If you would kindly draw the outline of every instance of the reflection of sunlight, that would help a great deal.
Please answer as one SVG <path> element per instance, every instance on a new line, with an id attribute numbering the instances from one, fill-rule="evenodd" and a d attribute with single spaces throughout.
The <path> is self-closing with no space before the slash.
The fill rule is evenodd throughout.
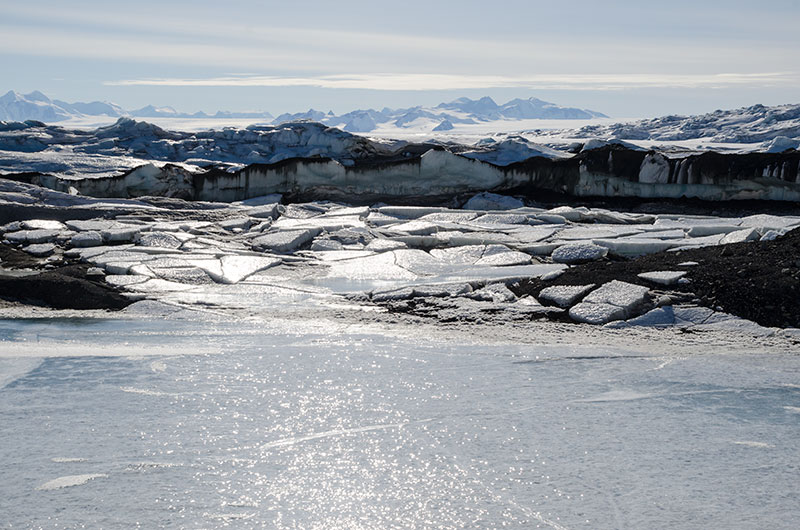
<path id="1" fill-rule="evenodd" d="M 272 448 L 293 445 L 303 442 L 313 440 L 324 438 L 341 436 L 358 433 L 380 430 L 400 428 L 413 423 L 424 423 L 432 420 L 427 419 L 411 422 L 407 422 L 394 424 L 376 425 L 346 429 L 339 429 L 297 437 L 278 440 L 264 444 L 260 449 L 267 450 Z"/>
<path id="2" fill-rule="evenodd" d="M 162 526 L 179 514 L 183 525 L 196 526 L 246 520 L 260 527 L 294 528 L 443 527 L 577 528 L 587 523 L 600 529 L 609 516 L 637 527 L 653 527 L 669 513 L 707 515 L 731 527 L 748 515 L 778 526 L 780 496 L 755 508 L 747 492 L 753 476 L 739 471 L 759 465 L 766 449 L 772 462 L 767 492 L 791 490 L 798 454 L 781 440 L 797 438 L 797 424 L 787 422 L 798 359 L 776 353 L 767 366 L 762 355 L 687 356 L 661 370 L 651 370 L 666 354 L 600 346 L 473 344 L 464 333 L 455 333 L 447 340 L 392 337 L 384 334 L 352 334 L 320 324 L 293 329 L 284 322 L 137 320 L 99 322 L 75 337 L 75 346 L 96 342 L 116 353 L 114 341 L 142 342 L 142 349 L 173 346 L 169 356 L 50 358 L 16 370 L 17 382 L 0 389 L 0 461 L 20 461 L 0 487 L 3 498 L 27 499 L 38 486 L 54 496 L 48 503 L 13 502 L 6 518 L 44 524 L 55 519 L 67 526 L 134 517 L 148 527 Z M 630 491 L 631 483 L 663 500 L 656 514 L 638 494 L 615 495 L 614 491 Z M 223 346 L 216 355 L 177 355 L 178 350 L 199 351 L 209 342 Z M 98 508 L 88 513 L 69 499 L 86 495 Z M 690 493 L 714 490 L 718 509 Z M 31 321 L 15 324 L 23 336 L 43 329 Z M 64 320 L 48 331 L 50 336 L 76 329 Z"/>

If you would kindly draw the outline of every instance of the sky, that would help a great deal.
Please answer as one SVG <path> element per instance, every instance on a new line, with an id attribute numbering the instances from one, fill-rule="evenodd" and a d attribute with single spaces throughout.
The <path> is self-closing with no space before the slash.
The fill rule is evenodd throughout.
<path id="1" fill-rule="evenodd" d="M 563 105 L 592 109 L 619 118 L 701 113 L 756 104 L 800 103 L 800 4 L 795 0 L 616 1 L 576 0 L 561 2 L 527 0 L 383 1 L 166 1 L 108 2 L 75 0 L 24 2 L 0 0 L 0 92 L 40 90 L 51 97 L 68 101 L 106 100 L 133 109 L 149 104 L 171 106 L 182 112 L 263 110 L 275 114 L 313 109 L 343 113 L 354 109 L 431 105 L 461 97 L 490 96 L 501 103 L 513 98 L 536 97 Z"/>

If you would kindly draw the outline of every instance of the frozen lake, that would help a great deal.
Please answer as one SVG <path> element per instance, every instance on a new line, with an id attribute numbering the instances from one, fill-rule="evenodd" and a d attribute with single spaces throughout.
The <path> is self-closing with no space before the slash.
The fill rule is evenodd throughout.
<path id="1" fill-rule="evenodd" d="M 655 342 L 635 349 L 598 346 L 485 344 L 472 340 L 468 332 L 454 334 L 448 339 L 382 333 L 344 326 L 325 332 L 321 326 L 296 327 L 227 321 L 107 320 L 0 320 L 0 519 L 3 527 L 80 528 L 176 527 L 297 528 L 747 528 L 796 528 L 800 513 L 796 496 L 800 456 L 800 356 L 788 354 L 665 354 Z"/>

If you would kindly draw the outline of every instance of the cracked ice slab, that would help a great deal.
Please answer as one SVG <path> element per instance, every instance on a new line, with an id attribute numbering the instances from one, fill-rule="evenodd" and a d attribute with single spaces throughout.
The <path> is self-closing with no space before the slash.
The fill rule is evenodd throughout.
<path id="1" fill-rule="evenodd" d="M 587 285 L 575 285 L 553 286 L 542 289 L 539 294 L 539 299 L 551 302 L 560 307 L 564 308 L 572 305 L 584 295 L 594 288 L 596 284 L 589 284 Z"/>
<path id="2" fill-rule="evenodd" d="M 677 284 L 687 273 L 687 271 L 655 271 L 651 272 L 639 273 L 637 276 L 642 279 L 648 281 L 658 284 L 667 286 Z"/>
<path id="3" fill-rule="evenodd" d="M 637 317 L 621 322 L 616 322 L 609 324 L 610 327 L 619 328 L 634 326 L 657 327 L 668 327 L 672 326 L 685 327 L 693 327 L 703 324 L 715 315 L 721 315 L 709 308 L 697 306 L 687 306 L 677 305 L 656 308 Z"/>
<path id="4" fill-rule="evenodd" d="M 33 244 L 23 248 L 23 251 L 36 257 L 44 257 L 52 255 L 55 252 L 56 248 L 52 243 L 40 243 L 36 244 Z"/>
<path id="5" fill-rule="evenodd" d="M 564 270 L 568 266 L 561 264 L 542 263 L 538 264 L 494 267 L 474 266 L 459 270 L 451 271 L 445 274 L 435 277 L 435 281 L 444 282 L 475 281 L 479 280 L 508 281 L 530 278 L 540 278 L 544 276 Z"/>
<path id="6" fill-rule="evenodd" d="M 320 230 L 333 231 L 348 228 L 366 227 L 365 223 L 358 215 L 333 215 L 325 214 L 313 217 L 305 218 L 296 218 L 283 216 L 276 221 L 272 223 L 271 228 L 275 229 L 286 230 L 313 229 Z"/>
<path id="7" fill-rule="evenodd" d="M 439 225 L 424 221 L 415 220 L 400 224 L 393 225 L 385 229 L 391 233 L 396 233 L 412 235 L 430 235 L 440 230 Z"/>
<path id="8" fill-rule="evenodd" d="M 513 245 L 519 242 L 516 238 L 504 233 L 498 232 L 473 232 L 447 231 L 435 233 L 435 239 L 439 242 L 448 246 L 479 245 L 499 244 L 506 245 Z M 407 242 L 411 236 L 406 237 L 395 237 L 394 239 L 400 240 Z"/>
<path id="9" fill-rule="evenodd" d="M 159 278 L 170 281 L 184 284 L 193 285 L 209 284 L 213 281 L 208 274 L 202 269 L 197 267 L 175 267 L 165 268 L 149 267 Z M 133 271 L 131 266 L 129 273 Z"/>
<path id="10" fill-rule="evenodd" d="M 516 300 L 516 297 L 510 289 L 503 283 L 493 283 L 473 292 L 465 294 L 465 296 L 474 300 L 496 302 L 512 302 Z"/>
<path id="11" fill-rule="evenodd" d="M 328 239 L 316 239 L 312 244 L 310 248 L 311 251 L 324 252 L 336 251 L 340 251 L 345 248 L 341 242 Z"/>
<path id="12" fill-rule="evenodd" d="M 670 249 L 674 251 L 710 246 L 715 246 L 719 245 L 724 236 L 720 234 L 690 238 L 680 241 L 681 245 Z"/>
<path id="13" fill-rule="evenodd" d="M 103 245 L 103 238 L 99 231 L 86 231 L 84 232 L 80 232 L 71 238 L 70 242 L 73 247 L 95 247 Z"/>
<path id="14" fill-rule="evenodd" d="M 631 317 L 649 301 L 649 288 L 616 280 L 605 284 L 585 297 L 582 302 L 574 306 L 569 310 L 569 314 L 572 319 L 580 322 L 592 324 L 603 324 L 616 320 L 623 320 Z"/>
<path id="15" fill-rule="evenodd" d="M 702 237 L 716 235 L 725 235 L 737 231 L 741 229 L 737 219 L 737 223 L 725 224 L 704 224 L 692 226 L 687 233 L 692 238 Z"/>
<path id="16" fill-rule="evenodd" d="M 525 253 L 517 251 L 509 250 L 493 252 L 487 248 L 487 250 L 481 258 L 475 262 L 475 266 L 493 266 L 497 267 L 502 266 L 526 265 L 531 263 L 531 256 Z"/>
<path id="17" fill-rule="evenodd" d="M 338 250 L 331 250 L 319 251 L 312 248 L 311 251 L 309 251 L 302 253 L 303 256 L 307 255 L 324 262 L 332 262 L 345 260 L 349 260 L 367 257 L 375 255 L 376 253 L 365 249 L 353 250 L 348 250 L 344 249 Z"/>
<path id="18" fill-rule="evenodd" d="M 290 252 L 310 241 L 322 231 L 320 228 L 313 228 L 302 230 L 288 230 L 273 232 L 257 237 L 252 240 L 252 245 L 255 249 L 262 250 L 270 250 L 276 252 Z"/>
<path id="19" fill-rule="evenodd" d="M 478 217 L 478 212 L 467 212 L 453 211 L 451 212 L 441 212 L 424 215 L 420 218 L 421 221 L 433 223 L 461 223 L 470 221 Z"/>
<path id="20" fill-rule="evenodd" d="M 537 277 L 566 268 L 566 265 L 552 264 L 519 265 L 498 267 L 471 265 L 470 260 L 479 259 L 476 249 L 469 249 L 460 260 L 444 261 L 423 251 L 414 249 L 405 249 L 385 252 L 365 257 L 331 262 L 325 278 L 314 283 L 335 284 L 339 288 L 346 290 L 364 290 L 364 283 L 376 282 L 376 286 L 387 288 L 398 288 L 416 283 L 460 283 L 482 280 L 510 280 L 524 278 Z"/>
<path id="21" fill-rule="evenodd" d="M 65 225 L 59 221 L 53 220 L 35 219 L 21 221 L 21 225 L 23 229 L 32 230 L 56 230 L 61 231 L 66 229 Z"/>
<path id="22" fill-rule="evenodd" d="M 612 253 L 628 257 L 634 257 L 659 252 L 680 246 L 685 245 L 688 239 L 682 239 L 678 240 L 674 239 L 665 240 L 653 238 L 637 237 L 631 237 L 629 238 L 605 239 L 599 239 L 593 240 L 594 244 L 605 247 Z"/>
<path id="23" fill-rule="evenodd" d="M 223 229 L 228 231 L 232 231 L 237 229 L 242 230 L 246 230 L 255 223 L 254 221 L 248 217 L 235 217 L 228 219 L 224 220 L 217 223 L 219 227 Z"/>
<path id="24" fill-rule="evenodd" d="M 369 243 L 365 246 L 365 250 L 377 252 L 383 252 L 407 248 L 406 244 L 402 242 L 388 239 L 374 239 Z"/>
<path id="25" fill-rule="evenodd" d="M 38 229 L 32 230 L 23 230 L 14 232 L 6 233 L 4 237 L 13 243 L 24 244 L 34 244 L 50 242 L 55 240 L 61 232 L 60 230 Z"/>
<path id="26" fill-rule="evenodd" d="M 641 229 L 637 226 L 619 225 L 576 225 L 561 230 L 558 234 L 558 239 L 569 240 L 584 241 L 596 239 L 606 239 L 629 236 L 633 236 L 641 233 Z"/>
<path id="27" fill-rule="evenodd" d="M 524 207 L 524 203 L 519 199 L 513 197 L 495 194 L 488 192 L 481 192 L 470 198 L 464 206 L 465 210 L 509 210 Z"/>
<path id="28" fill-rule="evenodd" d="M 129 242 L 135 240 L 141 231 L 142 227 L 137 225 L 122 225 L 120 224 L 101 231 L 101 235 L 105 241 L 114 242 Z"/>
<path id="29" fill-rule="evenodd" d="M 389 251 L 370 256 L 333 262 L 330 267 L 327 276 L 347 279 L 353 281 L 392 281 L 415 280 L 418 275 L 408 269 L 397 264 L 397 253 L 403 251 Z"/>
<path id="30" fill-rule="evenodd" d="M 770 230 L 784 230 L 795 227 L 800 226 L 800 217 L 792 216 L 778 216 L 767 214 L 758 214 L 742 218 L 741 223 L 741 227 L 749 227 L 757 229 L 762 234 Z"/>
<path id="31" fill-rule="evenodd" d="M 219 278 L 211 276 L 214 280 L 220 283 L 231 284 L 237 283 L 252 275 L 281 263 L 280 259 L 255 256 L 233 255 L 227 255 L 220 258 L 222 274 Z"/>
<path id="32" fill-rule="evenodd" d="M 561 246 L 553 250 L 551 257 L 554 262 L 559 263 L 574 264 L 602 259 L 609 253 L 606 247 L 597 245 L 590 243 L 574 243 Z"/>
<path id="33" fill-rule="evenodd" d="M 109 229 L 116 224 L 114 221 L 98 219 L 93 219 L 91 220 L 69 220 L 65 221 L 65 224 L 69 229 L 80 232 L 87 231 L 94 231 L 98 232 Z"/>
<path id="34" fill-rule="evenodd" d="M 445 263 L 456 265 L 481 265 L 492 266 L 523 265 L 531 263 L 530 255 L 520 252 L 512 250 L 503 245 L 492 244 L 490 245 L 470 245 L 441 249 L 435 249 L 431 250 L 430 254 Z"/>
<path id="35" fill-rule="evenodd" d="M 754 322 L 742 319 L 726 313 L 716 312 L 708 308 L 691 306 L 667 306 L 654 309 L 640 316 L 621 322 L 609 323 L 609 327 L 617 328 L 640 327 L 651 327 L 655 328 L 672 327 L 690 328 L 698 330 L 727 330 L 747 333 L 756 336 L 769 336 L 774 334 L 775 330 L 761 326 Z"/>
<path id="36" fill-rule="evenodd" d="M 757 240 L 761 237 L 757 230 L 753 228 L 746 228 L 748 229 L 739 230 L 728 233 L 720 240 L 720 244 L 727 244 L 751 241 Z"/>
<path id="37" fill-rule="evenodd" d="M 128 290 L 141 293 L 152 294 L 157 294 L 190 290 L 195 288 L 198 286 L 191 285 L 160 279 L 148 279 L 148 280 L 131 284 L 127 286 Z"/>
<path id="38" fill-rule="evenodd" d="M 178 249 L 183 243 L 183 241 L 171 233 L 165 232 L 148 232 L 141 235 L 137 241 L 137 245 L 147 247 L 153 247 L 173 249 Z"/>

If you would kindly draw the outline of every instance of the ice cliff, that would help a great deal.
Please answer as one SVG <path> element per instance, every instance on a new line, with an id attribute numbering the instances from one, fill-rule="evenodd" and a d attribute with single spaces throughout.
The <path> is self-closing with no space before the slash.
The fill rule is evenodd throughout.
<path id="1" fill-rule="evenodd" d="M 727 154 L 709 152 L 674 155 L 631 147 L 619 142 L 587 142 L 577 154 L 538 145 L 522 137 L 510 137 L 502 142 L 483 142 L 473 145 L 372 140 L 314 122 L 293 122 L 275 126 L 256 126 L 197 132 L 168 131 L 148 123 L 122 118 L 113 125 L 90 131 L 69 130 L 36 122 L 0 123 L 0 168 L 3 176 L 63 191 L 101 197 L 130 197 L 158 195 L 197 200 L 234 201 L 274 193 L 313 198 L 333 198 L 359 202 L 437 200 L 455 195 L 483 191 L 513 192 L 535 198 L 537 193 L 546 192 L 575 196 L 670 198 L 691 197 L 712 200 L 752 199 L 800 201 L 799 154 L 797 150 Z"/>

